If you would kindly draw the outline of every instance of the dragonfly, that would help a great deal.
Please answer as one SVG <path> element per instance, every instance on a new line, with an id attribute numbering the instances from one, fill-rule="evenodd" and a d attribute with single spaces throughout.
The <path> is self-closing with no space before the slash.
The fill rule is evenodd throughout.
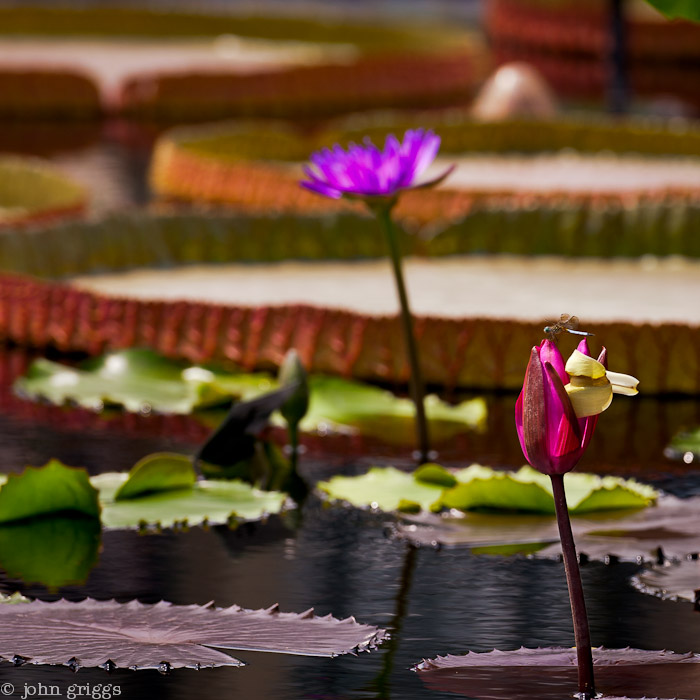
<path id="1" fill-rule="evenodd" d="M 562 314 L 557 322 L 552 323 L 544 327 L 544 331 L 551 340 L 555 340 L 559 334 L 565 331 L 573 334 L 585 336 L 593 336 L 594 334 L 589 332 L 578 330 L 579 320 L 577 316 L 572 316 L 568 314 Z"/>

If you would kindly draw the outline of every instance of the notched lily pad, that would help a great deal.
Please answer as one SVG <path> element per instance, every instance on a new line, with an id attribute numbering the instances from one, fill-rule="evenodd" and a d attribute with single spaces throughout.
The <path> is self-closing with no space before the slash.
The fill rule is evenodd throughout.
<path id="1" fill-rule="evenodd" d="M 346 501 L 358 507 L 373 507 L 388 511 L 397 510 L 401 501 L 419 503 L 425 511 L 437 511 L 444 508 L 466 511 L 483 510 L 545 514 L 554 514 L 554 503 L 550 479 L 529 467 L 524 467 L 515 473 L 498 471 L 478 465 L 455 471 L 448 471 L 438 465 L 424 465 L 410 475 L 392 468 L 373 468 L 366 474 L 355 477 L 335 477 L 326 482 L 322 482 L 317 486 L 333 499 Z M 601 478 L 595 475 L 574 473 L 567 475 L 567 490 L 570 511 L 574 514 L 645 507 L 654 501 L 658 494 L 654 489 L 634 481 L 611 477 Z"/>
<path id="2" fill-rule="evenodd" d="M 577 666 L 575 649 L 558 648 L 538 649 L 521 649 L 512 651 L 471 652 L 461 656 L 446 656 L 424 661 L 415 667 L 426 685 L 432 690 L 457 693 L 476 700 L 560 700 L 573 695 L 577 687 Z M 606 649 L 601 647 L 593 650 L 596 684 L 596 689 L 607 696 L 650 698 L 695 698 L 700 682 L 700 655 L 692 653 L 682 654 L 665 651 L 650 651 L 634 649 Z"/>
<path id="3" fill-rule="evenodd" d="M 572 517 L 572 525 L 578 552 L 594 560 L 608 561 L 616 559 L 635 562 L 654 562 L 660 559 L 680 560 L 700 552 L 700 497 L 682 499 L 662 494 L 655 504 L 641 510 L 624 510 L 589 513 Z M 504 513 L 467 513 L 456 515 L 453 510 L 449 515 L 421 514 L 395 526 L 396 535 L 417 545 L 464 546 L 483 553 L 500 553 L 497 549 L 505 547 L 546 558 L 560 558 L 561 550 L 556 522 L 551 516 Z"/>
<path id="4" fill-rule="evenodd" d="M 268 515 L 278 513 L 284 508 L 287 500 L 286 494 L 275 491 L 261 491 L 239 480 L 200 480 L 193 482 L 191 488 L 172 488 L 165 484 L 165 488 L 132 495 L 128 498 L 117 499 L 117 494 L 125 487 L 130 477 L 123 473 L 105 473 L 91 478 L 91 482 L 98 489 L 102 510 L 102 523 L 105 528 L 134 528 L 152 525 L 164 528 L 180 525 L 226 524 L 236 519 L 245 520 L 258 520 Z M 154 469 L 170 460 L 182 460 L 182 456 L 163 453 L 155 456 L 157 460 Z M 158 481 L 153 473 L 153 486 Z"/>
<path id="5" fill-rule="evenodd" d="M 25 376 L 17 380 L 14 387 L 18 393 L 34 400 L 45 399 L 59 405 L 71 402 L 88 409 L 99 410 L 111 406 L 120 406 L 131 412 L 156 412 L 186 414 L 239 400 L 248 400 L 274 390 L 279 385 L 269 374 L 226 372 L 199 366 L 190 366 L 161 356 L 148 349 L 126 349 L 88 360 L 75 368 L 41 359 L 34 361 Z M 360 382 L 334 377 L 318 375 L 309 378 L 310 403 L 308 412 L 300 424 L 301 431 L 329 431 L 359 433 L 402 444 L 412 444 L 414 440 L 414 407 L 410 400 L 394 396 L 391 392 Z M 483 428 L 486 420 L 486 403 L 478 397 L 453 407 L 436 396 L 427 396 L 426 409 L 433 439 L 437 444 L 459 433 Z M 282 418 L 278 413 L 278 422 L 282 424 Z"/>
<path id="6" fill-rule="evenodd" d="M 633 586 L 642 592 L 659 597 L 663 599 L 689 601 L 695 603 L 696 609 L 700 609 L 700 560 L 696 559 L 682 561 L 653 566 L 634 576 L 631 581 Z"/>
<path id="7" fill-rule="evenodd" d="M 130 473 L 105 473 L 89 478 L 85 470 L 68 467 L 55 460 L 41 468 L 28 467 L 23 473 L 0 477 L 0 528 L 8 523 L 30 522 L 39 517 L 72 513 L 101 521 L 105 528 L 135 528 L 152 525 L 165 528 L 179 525 L 226 524 L 236 520 L 258 520 L 270 514 L 279 513 L 287 503 L 287 494 L 276 491 L 262 491 L 240 481 L 196 480 L 194 470 L 189 459 L 179 454 L 158 453 L 142 459 Z"/>
<path id="8" fill-rule="evenodd" d="M 328 657 L 373 649 L 387 635 L 383 629 L 357 623 L 352 617 L 341 621 L 330 616 L 314 617 L 312 609 L 300 614 L 279 612 L 277 605 L 265 610 L 248 610 L 235 606 L 224 608 L 197 605 L 179 606 L 166 602 L 148 605 L 135 601 L 126 604 L 88 599 L 79 603 L 62 600 L 52 603 L 37 601 L 21 605 L 0 605 L 0 658 L 8 661 L 19 655 L 29 663 L 94 667 L 113 667 L 143 669 L 195 668 L 244 665 L 241 661 L 216 649 L 245 650 Z"/>
<path id="9" fill-rule="evenodd" d="M 34 399 L 42 398 L 59 405 L 71 402 L 85 408 L 98 411 L 110 406 L 123 406 L 127 411 L 144 413 L 155 412 L 187 414 L 198 408 L 230 402 L 232 387 L 220 388 L 216 383 L 214 374 L 204 368 L 194 367 L 165 358 L 148 349 L 127 349 L 87 360 L 75 368 L 42 359 L 35 360 L 24 377 L 17 380 L 15 388 L 21 395 Z"/>
<path id="10" fill-rule="evenodd" d="M 57 460 L 50 460 L 44 467 L 28 467 L 20 474 L 0 475 L 0 523 L 12 522 L 38 516 L 72 511 L 91 517 L 99 517 L 100 511 L 97 490 L 91 485 L 86 470 L 66 466 Z"/>

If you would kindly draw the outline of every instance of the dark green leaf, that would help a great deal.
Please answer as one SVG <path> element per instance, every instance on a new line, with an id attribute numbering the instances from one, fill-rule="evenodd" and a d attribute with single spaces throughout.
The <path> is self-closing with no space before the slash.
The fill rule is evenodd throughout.
<path id="1" fill-rule="evenodd" d="M 43 468 L 28 467 L 20 474 L 12 474 L 0 477 L 0 523 L 4 523 L 31 518 L 38 516 L 73 511 L 97 518 L 101 515 L 97 492 L 90 482 L 85 470 L 68 467 L 56 460 L 51 460 Z"/>

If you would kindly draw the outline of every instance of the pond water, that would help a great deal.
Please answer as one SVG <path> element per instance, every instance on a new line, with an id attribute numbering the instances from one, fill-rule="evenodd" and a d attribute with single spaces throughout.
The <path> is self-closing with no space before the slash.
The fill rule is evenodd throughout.
<path id="1" fill-rule="evenodd" d="M 476 556 L 464 550 L 413 549 L 386 536 L 386 516 L 326 505 L 311 496 L 299 518 L 294 513 L 233 531 L 226 528 L 146 535 L 125 531 L 104 533 L 99 563 L 84 584 L 53 591 L 7 578 L 0 570 L 0 592 L 20 591 L 43 599 L 92 597 L 153 602 L 164 599 L 183 604 L 215 602 L 219 606 L 267 607 L 277 602 L 282 610 L 300 612 L 313 606 L 319 615 L 356 616 L 359 621 L 391 629 L 393 638 L 371 654 L 324 659 L 234 651 L 248 666 L 200 671 L 181 670 L 162 675 L 155 671 L 111 673 L 84 669 L 75 674 L 65 668 L 0 665 L 0 683 L 13 683 L 16 698 L 53 683 L 65 697 L 71 684 L 117 684 L 123 698 L 218 698 L 222 697 L 331 700 L 358 698 L 453 698 L 454 694 L 428 689 L 410 667 L 424 658 L 446 653 L 574 644 L 563 566 L 553 561 Z M 193 450 L 191 433 L 153 417 L 136 417 L 115 427 L 83 411 L 34 406 L 12 397 L 8 384 L 27 359 L 15 349 L 2 354 L 0 445 L 4 471 L 16 471 L 26 463 L 38 465 L 53 457 L 96 472 L 129 468 L 140 456 L 162 449 Z M 700 650 L 700 618 L 689 603 L 664 602 L 630 588 L 627 579 L 639 569 L 635 565 L 590 563 L 582 568 L 594 645 L 687 651 Z M 684 496 L 700 492 L 700 473 L 662 458 L 663 444 L 680 425 L 698 420 L 698 403 L 689 399 L 659 400 L 616 401 L 602 421 L 584 468 L 635 474 Z M 512 423 L 513 395 L 488 396 L 490 410 L 487 431 L 442 448 L 447 461 L 464 465 L 473 461 L 519 467 Z M 328 440 L 324 457 L 317 441 L 311 441 L 302 472 L 312 480 L 339 470 L 353 474 L 375 459 L 351 453 L 346 442 Z M 374 444 L 376 462 L 387 462 L 380 455 L 404 455 L 406 450 Z"/>

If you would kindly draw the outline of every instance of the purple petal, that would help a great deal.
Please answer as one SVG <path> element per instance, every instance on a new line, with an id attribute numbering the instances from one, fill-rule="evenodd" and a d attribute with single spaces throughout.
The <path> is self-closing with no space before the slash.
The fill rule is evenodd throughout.
<path id="1" fill-rule="evenodd" d="M 342 193 L 338 190 L 319 182 L 300 181 L 300 185 L 309 190 L 334 199 L 341 199 Z"/>

